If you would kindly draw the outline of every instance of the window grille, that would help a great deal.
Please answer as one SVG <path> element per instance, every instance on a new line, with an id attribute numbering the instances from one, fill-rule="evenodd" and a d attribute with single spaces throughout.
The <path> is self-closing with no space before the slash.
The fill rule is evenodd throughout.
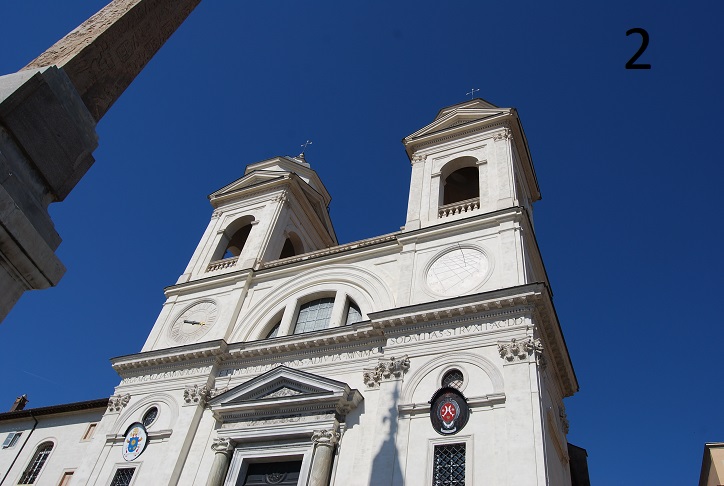
<path id="1" fill-rule="evenodd" d="M 296 334 L 325 329 L 329 326 L 334 300 L 333 298 L 324 298 L 309 302 L 300 306 L 299 312 L 294 333 Z"/>
<path id="2" fill-rule="evenodd" d="M 447 387 L 452 387 L 458 389 L 462 387 L 464 380 L 463 375 L 461 371 L 457 369 L 453 369 L 445 373 L 442 379 L 442 386 Z"/>
<path id="3" fill-rule="evenodd" d="M 53 442 L 45 442 L 40 445 L 32 459 L 23 473 L 18 484 L 24 485 L 29 484 L 34 484 L 53 448 Z"/>
<path id="4" fill-rule="evenodd" d="M 142 419 L 142 422 L 145 427 L 149 427 L 150 425 L 154 423 L 158 415 L 158 409 L 157 407 L 153 407 L 147 411 L 144 415 Z"/>
<path id="5" fill-rule="evenodd" d="M 449 445 L 441 445 L 435 446 L 434 451 L 433 480 L 433 486 L 465 486 L 465 444 L 451 444 Z"/>
<path id="6" fill-rule="evenodd" d="M 133 477 L 136 468 L 118 468 L 111 482 L 110 486 L 129 486 Z"/>

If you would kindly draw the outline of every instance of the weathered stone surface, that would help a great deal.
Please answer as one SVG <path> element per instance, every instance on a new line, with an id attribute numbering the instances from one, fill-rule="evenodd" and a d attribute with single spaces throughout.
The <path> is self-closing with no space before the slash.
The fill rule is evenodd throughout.
<path id="1" fill-rule="evenodd" d="M 120 96 L 155 54 L 200 2 L 200 0 L 114 0 L 22 69 L 29 70 L 54 65 L 63 68 L 80 94 L 86 106 L 96 120 L 100 120 L 110 107 Z"/>
<path id="2" fill-rule="evenodd" d="M 26 162 L 30 167 L 15 167 L 15 172 L 39 173 L 41 180 L 38 187 L 28 188 L 34 197 L 42 201 L 45 208 L 51 202 L 63 200 L 94 162 L 92 153 L 98 144 L 95 129 L 95 122 L 66 74 L 55 66 L 36 71 L 28 77 L 28 71 L 1 77 L 0 106 L 0 123 L 28 156 Z"/>

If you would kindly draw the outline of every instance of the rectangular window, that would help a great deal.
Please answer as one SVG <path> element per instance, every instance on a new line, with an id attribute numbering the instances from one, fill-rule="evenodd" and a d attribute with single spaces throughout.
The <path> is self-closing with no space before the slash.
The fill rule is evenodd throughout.
<path id="1" fill-rule="evenodd" d="M 130 467 L 126 467 L 124 468 L 118 468 L 109 486 L 129 486 L 133 477 L 136 468 Z"/>
<path id="2" fill-rule="evenodd" d="M 450 444 L 448 445 L 438 445 L 434 447 L 433 482 L 433 486 L 465 486 L 465 456 L 466 448 L 465 444 Z"/>
<path id="3" fill-rule="evenodd" d="M 7 435 L 7 436 L 2 445 L 2 449 L 8 448 L 12 448 L 17 442 L 22 434 L 21 432 L 12 432 Z"/>
<path id="4" fill-rule="evenodd" d="M 262 486 L 272 484 L 283 486 L 296 486 L 299 480 L 302 461 L 285 461 L 287 462 L 265 463 L 253 463 L 249 465 L 243 486 Z"/>
<path id="5" fill-rule="evenodd" d="M 68 486 L 73 475 L 73 471 L 66 471 L 68 472 L 64 472 L 60 482 L 59 482 L 58 486 Z"/>
<path id="6" fill-rule="evenodd" d="M 90 440 L 93 436 L 96 428 L 98 424 L 96 423 L 90 423 L 88 427 L 81 440 L 84 441 Z"/>

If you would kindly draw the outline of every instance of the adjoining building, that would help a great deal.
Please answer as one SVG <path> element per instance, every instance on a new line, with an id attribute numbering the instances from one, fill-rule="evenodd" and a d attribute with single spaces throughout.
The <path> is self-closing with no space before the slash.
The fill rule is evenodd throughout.
<path id="1" fill-rule="evenodd" d="M 476 99 L 442 109 L 431 123 L 403 140 L 412 168 L 407 216 L 401 231 L 340 246 L 327 210 L 331 196 L 304 156 L 274 158 L 249 165 L 242 177 L 208 196 L 214 212 L 182 276 L 165 291 L 167 299 L 140 353 L 111 360 L 121 379 L 100 420 L 94 415 L 78 422 L 98 424 L 72 471 L 71 485 L 227 485 L 281 484 L 318 485 L 455 485 L 494 484 L 549 485 L 588 484 L 585 450 L 567 444 L 568 422 L 563 401 L 579 389 L 552 300 L 552 294 L 534 233 L 532 204 L 541 198 L 526 138 L 516 111 Z M 62 479 L 51 466 L 55 452 L 49 451 L 36 484 L 58 484 Z M 47 437 L 60 436 L 51 427 L 34 433 L 28 452 L 39 454 Z M 10 471 L 8 484 L 18 484 L 30 463 L 27 455 Z"/>
<path id="2" fill-rule="evenodd" d="M 718 443 L 714 442 L 705 444 L 701 470 L 699 482 L 699 486 L 720 486 L 724 485 L 724 443 Z"/>

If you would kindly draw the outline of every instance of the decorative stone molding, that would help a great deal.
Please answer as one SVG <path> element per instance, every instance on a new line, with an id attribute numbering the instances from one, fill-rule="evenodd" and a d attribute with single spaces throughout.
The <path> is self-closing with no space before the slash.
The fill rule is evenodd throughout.
<path id="1" fill-rule="evenodd" d="M 108 412 L 120 412 L 129 402 L 131 397 L 129 393 L 124 395 L 114 395 L 109 398 L 108 407 Z"/>
<path id="2" fill-rule="evenodd" d="M 562 427 L 565 434 L 569 433 L 570 424 L 569 423 L 564 405 L 560 405 L 559 408 L 559 416 Z"/>
<path id="3" fill-rule="evenodd" d="M 205 402 L 209 395 L 209 388 L 205 385 L 201 386 L 197 385 L 190 385 L 185 387 L 184 394 L 184 399 L 187 404 L 192 404 L 205 403 Z"/>
<path id="4" fill-rule="evenodd" d="M 370 370 L 364 370 L 363 375 L 363 381 L 368 388 L 378 388 L 380 383 L 384 379 L 395 379 L 400 378 L 403 374 L 409 370 L 410 365 L 410 361 L 407 355 L 402 356 L 404 357 L 398 358 L 392 357 L 388 359 L 380 360 L 376 366 Z"/>
<path id="5" fill-rule="evenodd" d="M 228 391 L 228 387 L 223 387 L 225 388 L 214 388 L 209 390 L 208 395 L 208 399 L 211 399 L 224 393 Z"/>
<path id="6" fill-rule="evenodd" d="M 509 140 L 513 139 L 511 130 L 509 128 L 505 128 L 500 132 L 496 133 L 493 138 L 495 140 L 493 141 Z"/>
<path id="7" fill-rule="evenodd" d="M 283 387 L 279 389 L 260 398 L 278 398 L 299 395 L 303 393 L 288 387 Z"/>
<path id="8" fill-rule="evenodd" d="M 535 355 L 536 359 L 542 356 L 543 348 L 540 338 L 533 339 L 532 337 L 527 337 L 522 340 L 513 339 L 508 343 L 498 343 L 498 347 L 501 358 L 502 358 L 509 362 L 512 362 L 516 360 L 524 361 L 530 356 Z"/>
<path id="9" fill-rule="evenodd" d="M 234 449 L 234 442 L 228 438 L 215 438 L 211 446 L 211 448 L 215 453 L 219 453 L 227 455 L 232 453 Z"/>
<path id="10" fill-rule="evenodd" d="M 278 195 L 272 200 L 275 202 L 279 202 L 280 206 L 288 202 L 289 201 L 289 197 L 287 193 L 283 193 Z"/>
<path id="11" fill-rule="evenodd" d="M 427 156 L 428 155 L 421 155 L 415 154 L 414 156 L 413 154 L 411 161 L 412 165 L 414 165 L 416 163 L 423 162 L 426 160 Z"/>
<path id="12" fill-rule="evenodd" d="M 340 434 L 334 430 L 315 430 L 312 435 L 311 439 L 313 443 L 317 446 L 334 446 L 339 440 Z"/>

